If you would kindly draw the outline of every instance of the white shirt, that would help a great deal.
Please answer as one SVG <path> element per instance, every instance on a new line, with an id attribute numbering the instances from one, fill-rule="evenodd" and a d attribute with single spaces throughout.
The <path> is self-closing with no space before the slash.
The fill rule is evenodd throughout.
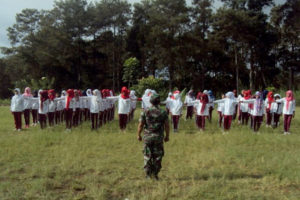
<path id="1" fill-rule="evenodd" d="M 41 108 L 41 104 L 42 104 L 41 100 L 39 98 L 39 108 L 38 113 L 41 114 L 47 114 L 49 111 L 49 99 L 47 99 L 47 100 L 43 102 L 43 108 Z"/>
<path id="2" fill-rule="evenodd" d="M 255 100 L 257 99 L 248 99 L 250 100 L 245 100 L 242 102 L 247 103 L 252 103 L 253 105 L 253 109 L 251 110 L 251 114 L 254 116 L 263 116 L 264 112 L 264 103 L 262 100 L 261 104 L 261 106 L 260 110 L 257 104 L 259 103 Z"/>
<path id="3" fill-rule="evenodd" d="M 218 112 L 224 113 L 224 103 L 218 103 L 218 106 L 217 111 L 220 111 Z"/>
<path id="4" fill-rule="evenodd" d="M 106 97 L 109 99 L 113 99 L 118 100 L 118 114 L 128 114 L 130 113 L 131 105 L 131 100 L 130 98 L 126 99 L 124 99 L 120 96 L 116 96 L 112 97 Z"/>
<path id="5" fill-rule="evenodd" d="M 65 100 L 63 99 L 64 100 L 59 100 L 57 101 L 57 105 L 55 106 L 57 106 L 56 110 L 59 111 L 60 111 L 64 110 Z"/>
<path id="6" fill-rule="evenodd" d="M 170 99 L 169 101 L 170 111 L 172 114 L 173 115 L 181 115 L 183 106 L 183 104 L 181 100 L 181 95 L 179 94 L 174 94 L 174 98 L 176 99 Z"/>
<path id="7" fill-rule="evenodd" d="M 12 97 L 11 104 L 11 111 L 14 112 L 23 112 L 24 110 L 24 97 L 21 95 L 15 95 Z"/>
<path id="8" fill-rule="evenodd" d="M 281 103 L 283 103 L 283 114 L 286 115 L 293 115 L 294 111 L 295 111 L 296 105 L 295 100 L 290 101 L 289 104 L 289 108 L 287 109 L 286 107 L 288 102 L 287 102 L 286 98 L 282 98 L 282 99 L 276 101 L 276 102 Z"/>
<path id="9" fill-rule="evenodd" d="M 31 98 L 33 97 L 27 97 L 23 96 L 24 98 L 24 110 L 27 109 L 32 109 L 32 99 Z"/>
<path id="10" fill-rule="evenodd" d="M 49 108 L 48 112 L 55 112 L 56 111 L 56 107 L 57 103 L 55 99 L 53 101 L 49 100 Z"/>
<path id="11" fill-rule="evenodd" d="M 209 105 L 208 102 L 205 106 L 203 113 L 201 113 L 202 107 L 205 105 L 199 101 L 201 100 L 195 100 L 194 102 L 193 100 L 194 106 L 196 109 L 197 115 L 200 116 L 209 116 Z"/>
<path id="12" fill-rule="evenodd" d="M 34 110 L 38 110 L 39 108 L 39 102 L 38 98 L 31 98 L 32 104 L 32 109 Z"/>
<path id="13" fill-rule="evenodd" d="M 184 101 L 184 105 L 185 104 L 188 106 L 192 106 L 195 104 L 191 103 L 196 99 L 192 97 L 191 97 L 188 95 L 187 94 Z"/>
<path id="14" fill-rule="evenodd" d="M 249 107 L 248 103 L 240 103 L 240 108 L 241 112 L 246 113 L 249 111 Z M 243 97 L 238 100 L 242 101 L 247 100 Z"/>
<path id="15" fill-rule="evenodd" d="M 236 104 L 238 103 L 237 99 L 233 98 L 235 99 L 224 98 L 226 99 L 223 99 L 219 100 L 213 102 L 215 103 L 224 103 L 224 110 L 223 114 L 227 116 L 233 115 L 235 113 L 236 109 Z"/>
<path id="16" fill-rule="evenodd" d="M 90 108 L 89 108 L 91 113 L 99 113 L 102 105 L 101 102 L 101 98 L 100 98 L 96 96 L 88 96 L 90 97 L 85 97 L 85 99 L 89 99 L 90 104 Z"/>
<path id="17" fill-rule="evenodd" d="M 76 109 L 76 103 L 74 98 L 73 97 L 70 101 L 69 105 L 69 109 L 73 109 L 74 112 Z M 66 109 L 67 105 L 67 95 L 65 98 L 65 106 L 64 106 Z"/>
<path id="18" fill-rule="evenodd" d="M 283 108 L 283 104 L 282 103 L 272 102 L 270 112 L 273 113 L 280 114 L 281 116 Z"/>

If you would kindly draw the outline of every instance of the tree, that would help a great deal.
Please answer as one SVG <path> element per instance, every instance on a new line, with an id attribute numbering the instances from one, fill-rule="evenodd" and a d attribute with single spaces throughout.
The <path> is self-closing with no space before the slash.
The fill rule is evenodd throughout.
<path id="1" fill-rule="evenodd" d="M 135 58 L 131 57 L 126 60 L 124 64 L 123 81 L 128 83 L 128 87 L 129 87 L 134 84 L 138 73 L 139 61 Z"/>

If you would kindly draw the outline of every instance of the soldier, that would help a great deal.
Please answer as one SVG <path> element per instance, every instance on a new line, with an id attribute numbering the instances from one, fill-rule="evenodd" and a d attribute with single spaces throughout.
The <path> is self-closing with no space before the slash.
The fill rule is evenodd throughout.
<path id="1" fill-rule="evenodd" d="M 158 174 L 161 168 L 161 164 L 164 153 L 163 142 L 169 142 L 169 125 L 168 116 L 167 112 L 159 107 L 160 102 L 160 98 L 158 94 L 153 94 L 150 99 L 151 106 L 143 111 L 141 115 L 140 121 L 138 127 L 137 140 L 142 141 L 141 133 L 144 128 L 144 138 L 143 136 L 144 144 L 144 151 L 143 149 L 144 157 L 144 169 L 146 173 L 146 178 L 154 177 L 158 181 Z M 164 137 L 164 130 L 167 133 Z"/>

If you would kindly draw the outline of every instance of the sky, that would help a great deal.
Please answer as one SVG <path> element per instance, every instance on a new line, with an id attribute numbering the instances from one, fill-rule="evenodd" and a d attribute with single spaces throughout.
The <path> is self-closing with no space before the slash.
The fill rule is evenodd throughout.
<path id="1" fill-rule="evenodd" d="M 34 8 L 39 10 L 43 9 L 48 10 L 52 9 L 55 0 L 0 0 L 1 1 L 0 12 L 0 47 L 9 47 L 10 43 L 7 36 L 7 28 L 11 26 L 15 23 L 15 18 L 16 14 L 21 12 L 23 9 L 28 8 Z M 215 3 L 214 7 L 216 8 L 220 7 L 221 3 L 219 1 L 215 1 Z M 140 2 L 140 0 L 127 0 L 131 3 Z M 285 0 L 274 0 L 281 3 Z M 192 0 L 186 0 L 188 4 L 190 4 Z M 96 0 L 87 0 L 91 2 Z"/>

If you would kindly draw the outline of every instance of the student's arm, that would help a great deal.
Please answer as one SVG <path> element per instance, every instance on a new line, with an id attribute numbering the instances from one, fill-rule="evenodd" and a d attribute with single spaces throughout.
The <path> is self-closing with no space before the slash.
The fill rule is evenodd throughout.
<path id="1" fill-rule="evenodd" d="M 113 96 L 109 97 L 106 97 L 106 99 L 117 100 L 118 100 L 119 96 Z"/>
<path id="2" fill-rule="evenodd" d="M 142 141 L 142 138 L 141 133 L 144 127 L 144 123 L 142 122 L 143 121 L 139 122 L 137 135 L 137 139 L 140 141 Z"/>
<path id="3" fill-rule="evenodd" d="M 294 99 L 292 106 L 294 107 L 292 107 L 293 111 L 293 119 L 295 117 L 295 113 L 296 103 Z"/>
<path id="4" fill-rule="evenodd" d="M 11 102 L 11 106 L 10 109 L 12 113 L 12 109 L 15 103 L 14 98 L 15 97 L 12 97 Z"/>
<path id="5" fill-rule="evenodd" d="M 250 100 L 244 100 L 240 102 L 242 103 L 254 103 L 255 101 L 255 99 L 248 99 Z"/>
<path id="6" fill-rule="evenodd" d="M 285 98 L 281 98 L 281 99 L 275 101 L 278 103 L 284 103 Z"/>
<path id="7" fill-rule="evenodd" d="M 212 102 L 214 103 L 224 103 L 225 101 L 225 99 L 219 99 L 221 100 L 216 100 Z"/>

